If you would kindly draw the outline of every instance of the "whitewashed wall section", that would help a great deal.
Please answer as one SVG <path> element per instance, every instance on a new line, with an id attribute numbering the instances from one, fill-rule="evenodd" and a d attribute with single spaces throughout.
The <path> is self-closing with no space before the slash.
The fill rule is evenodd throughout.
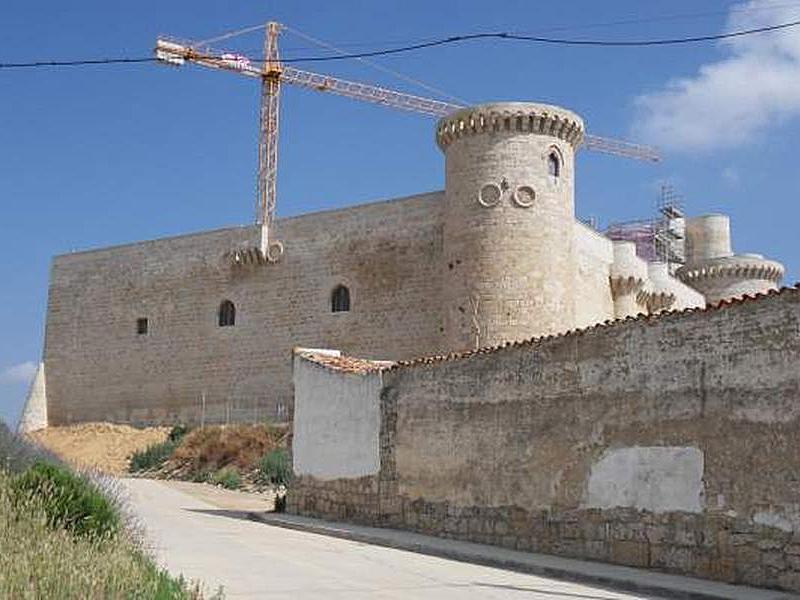
<path id="1" fill-rule="evenodd" d="M 380 372 L 350 373 L 327 368 L 295 353 L 293 374 L 295 393 L 292 452 L 295 475 L 308 475 L 324 480 L 361 477 L 376 474 L 380 468 L 379 451 L 380 410 L 379 398 L 382 382 Z"/>

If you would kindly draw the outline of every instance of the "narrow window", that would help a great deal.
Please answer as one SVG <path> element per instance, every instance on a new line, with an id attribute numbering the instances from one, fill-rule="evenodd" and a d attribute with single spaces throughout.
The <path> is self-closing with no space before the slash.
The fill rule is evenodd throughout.
<path id="1" fill-rule="evenodd" d="M 350 295 L 349 290 L 345 285 L 340 285 L 333 289 L 331 297 L 331 308 L 332 312 L 348 312 L 350 309 Z"/>
<path id="2" fill-rule="evenodd" d="M 220 327 L 233 326 L 235 325 L 235 312 L 236 314 L 235 305 L 229 300 L 224 300 L 220 305 L 218 313 L 218 322 Z"/>
<path id="3" fill-rule="evenodd" d="M 548 172 L 550 176 L 556 177 L 560 177 L 560 161 L 558 156 L 555 152 L 551 152 L 548 157 Z"/>
<path id="4" fill-rule="evenodd" d="M 138 318 L 136 322 L 136 331 L 138 335 L 144 335 L 148 333 L 148 327 L 149 323 L 147 318 Z"/>

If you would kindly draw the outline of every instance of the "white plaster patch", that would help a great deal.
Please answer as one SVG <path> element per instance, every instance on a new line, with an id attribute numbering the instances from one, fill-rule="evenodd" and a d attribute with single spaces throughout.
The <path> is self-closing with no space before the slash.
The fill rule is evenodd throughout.
<path id="1" fill-rule="evenodd" d="M 704 459 L 702 451 L 693 447 L 629 447 L 609 450 L 592 466 L 584 505 L 588 508 L 630 507 L 657 513 L 677 511 L 690 512 L 703 512 L 703 483 Z"/>
<path id="2" fill-rule="evenodd" d="M 360 477 L 376 474 L 379 469 L 379 446 L 381 373 L 354 374 L 330 369 L 297 356 L 294 360 L 294 377 L 295 399 L 292 452 L 294 473 L 298 475 L 310 475 L 323 480 Z"/>
<path id="3" fill-rule="evenodd" d="M 754 513 L 752 519 L 754 523 L 761 525 L 777 528 L 787 532 L 791 532 L 800 529 L 800 515 L 796 514 L 790 515 L 785 515 L 768 511 Z"/>

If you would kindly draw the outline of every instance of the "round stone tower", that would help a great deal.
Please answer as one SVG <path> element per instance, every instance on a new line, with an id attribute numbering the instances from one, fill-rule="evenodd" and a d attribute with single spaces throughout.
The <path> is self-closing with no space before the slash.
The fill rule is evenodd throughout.
<path id="1" fill-rule="evenodd" d="M 703 294 L 709 304 L 715 304 L 723 300 L 764 292 L 777 287 L 784 273 L 784 268 L 780 263 L 767 259 L 758 254 L 732 254 L 729 217 L 721 214 L 710 214 L 687 219 L 685 225 L 686 253 L 686 263 L 675 273 L 681 280 Z"/>
<path id="2" fill-rule="evenodd" d="M 564 108 L 534 103 L 493 103 L 463 109 L 439 120 L 435 137 L 447 160 L 443 233 L 444 346 L 453 351 L 562 332 L 575 327 L 574 293 L 576 264 L 573 235 L 574 221 L 574 150 L 584 137 L 582 118 Z"/>

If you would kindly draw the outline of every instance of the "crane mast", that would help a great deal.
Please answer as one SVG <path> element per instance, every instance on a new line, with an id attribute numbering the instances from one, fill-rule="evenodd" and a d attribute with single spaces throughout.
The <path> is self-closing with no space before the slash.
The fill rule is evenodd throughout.
<path id="1" fill-rule="evenodd" d="M 283 251 L 282 245 L 270 237 L 277 197 L 277 176 L 280 90 L 283 83 L 321 92 L 326 92 L 359 100 L 436 117 L 442 117 L 465 107 L 459 105 L 404 93 L 381 87 L 302 70 L 280 63 L 278 40 L 281 24 L 269 21 L 266 25 L 263 65 L 255 66 L 247 57 L 235 54 L 199 50 L 197 44 L 186 43 L 166 38 L 157 38 L 155 57 L 163 63 L 178 66 L 188 62 L 215 69 L 228 71 L 262 80 L 259 130 L 256 223 L 262 227 L 259 247 L 260 261 L 274 262 Z M 652 147 L 586 134 L 582 143 L 586 149 L 613 155 L 653 162 L 661 160 L 658 152 Z"/>
<path id="2" fill-rule="evenodd" d="M 264 51 L 264 74 L 261 78 L 261 94 L 259 140 L 258 152 L 257 201 L 256 223 L 261 226 L 260 250 L 267 256 L 270 242 L 269 238 L 277 197 L 277 176 L 279 117 L 279 104 L 281 80 L 281 67 L 279 62 L 278 45 L 279 23 L 271 22 L 267 24 Z"/>

